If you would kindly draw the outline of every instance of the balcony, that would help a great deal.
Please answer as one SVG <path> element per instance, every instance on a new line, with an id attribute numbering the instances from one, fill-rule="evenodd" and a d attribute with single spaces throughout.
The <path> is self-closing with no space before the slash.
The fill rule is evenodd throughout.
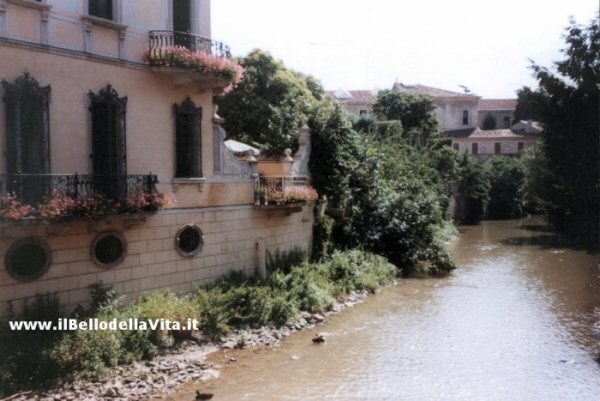
<path id="1" fill-rule="evenodd" d="M 149 49 L 144 56 L 144 61 L 158 71 L 171 77 L 174 86 L 179 86 L 192 84 L 196 85 L 199 91 L 212 90 L 216 95 L 231 89 L 241 81 L 244 69 L 231 59 L 231 53 L 229 47 L 219 42 L 197 35 L 185 32 L 157 30 L 149 32 Z"/>
<path id="2" fill-rule="evenodd" d="M 38 220 L 49 221 L 61 220 L 77 217 L 83 217 L 95 219 L 111 215 L 153 212 L 166 206 L 168 201 L 157 191 L 155 186 L 158 182 L 156 175 L 130 175 L 116 176 L 112 175 L 46 174 L 9 174 L 0 176 L 0 221 Z"/>
<path id="3" fill-rule="evenodd" d="M 303 205 L 310 201 L 318 200 L 318 194 L 309 184 L 308 176 L 257 176 L 255 177 L 254 190 L 254 204 L 261 208 L 271 210 L 284 210 L 287 214 L 301 211 Z"/>

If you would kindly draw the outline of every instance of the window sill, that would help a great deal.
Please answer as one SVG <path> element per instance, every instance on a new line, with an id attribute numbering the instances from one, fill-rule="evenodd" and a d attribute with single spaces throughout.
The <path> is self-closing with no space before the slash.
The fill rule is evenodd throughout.
<path id="1" fill-rule="evenodd" d="M 0 12 L 5 11 L 6 9 L 6 4 L 9 3 L 29 8 L 35 9 L 40 11 L 42 15 L 42 21 L 47 22 L 50 9 L 53 7 L 52 5 L 32 0 L 6 0 L 4 1 L 0 1 Z"/>
<path id="2" fill-rule="evenodd" d="M 179 185 L 197 185 L 198 187 L 198 192 L 203 192 L 204 186 L 206 179 L 201 177 L 192 177 L 188 178 L 174 178 L 172 181 L 173 192 L 177 192 L 179 188 Z"/>
<path id="3" fill-rule="evenodd" d="M 111 20 L 90 15 L 84 15 L 80 18 L 84 21 L 86 31 L 89 32 L 91 31 L 93 25 L 96 25 L 111 29 L 118 30 L 120 40 L 125 40 L 125 33 L 128 27 L 127 25 L 121 24 Z M 17 0 L 20 1 L 28 1 L 26 0 Z"/>

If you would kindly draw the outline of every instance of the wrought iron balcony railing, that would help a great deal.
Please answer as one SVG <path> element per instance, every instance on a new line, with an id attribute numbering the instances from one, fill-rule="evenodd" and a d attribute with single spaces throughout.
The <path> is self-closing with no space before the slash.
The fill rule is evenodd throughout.
<path id="1" fill-rule="evenodd" d="M 192 51 L 199 51 L 207 53 L 217 57 L 231 58 L 231 54 L 229 46 L 217 41 L 204 37 L 186 32 L 182 32 L 161 30 L 155 30 L 149 32 L 149 39 L 150 53 L 154 59 L 160 59 L 160 53 L 162 49 L 175 46 L 181 46 Z"/>
<path id="2" fill-rule="evenodd" d="M 293 203 L 304 202 L 310 200 L 315 200 L 317 196 L 316 192 L 309 186 L 309 182 L 307 176 L 256 176 L 254 186 L 254 201 L 255 205 L 283 205 Z"/>
<path id="3" fill-rule="evenodd" d="M 158 180 L 156 175 L 86 175 L 72 174 L 68 175 L 62 174 L 9 174 L 0 176 L 0 195 L 12 194 L 23 203 L 34 206 L 55 194 L 69 197 L 75 199 L 82 199 L 100 196 L 106 199 L 116 200 L 125 199 L 128 195 L 140 192 L 155 193 Z"/>

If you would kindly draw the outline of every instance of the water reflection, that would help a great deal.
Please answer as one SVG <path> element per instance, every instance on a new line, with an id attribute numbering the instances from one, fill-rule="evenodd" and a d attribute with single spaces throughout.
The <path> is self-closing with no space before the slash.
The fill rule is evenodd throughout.
<path id="1" fill-rule="evenodd" d="M 596 340 L 594 335 L 595 309 L 600 306 L 600 282 L 598 278 L 598 257 L 581 251 L 561 247 L 558 238 L 537 218 L 522 221 L 495 221 L 464 228 L 460 239 L 454 246 L 453 252 L 460 269 L 447 279 L 411 279 L 383 292 L 351 310 L 331 318 L 328 324 L 317 329 L 331 334 L 325 344 L 314 346 L 310 340 L 315 331 L 296 334 L 288 339 L 278 349 L 238 354 L 238 362 L 224 369 L 222 378 L 208 385 L 192 384 L 170 399 L 192 399 L 196 389 L 201 388 L 215 393 L 214 400 L 470 400 L 584 401 L 600 399 L 600 369 L 594 360 Z"/>

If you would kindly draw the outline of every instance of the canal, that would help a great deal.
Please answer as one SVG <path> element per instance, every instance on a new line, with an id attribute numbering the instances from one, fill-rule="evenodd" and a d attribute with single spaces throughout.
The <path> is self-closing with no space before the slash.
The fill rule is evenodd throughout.
<path id="1" fill-rule="evenodd" d="M 188 385 L 169 400 L 193 399 L 196 391 L 215 393 L 213 400 L 419 400 L 585 401 L 600 400 L 600 365 L 596 362 L 598 338 L 595 323 L 599 321 L 600 301 L 599 257 L 562 244 L 540 218 L 507 221 L 487 221 L 477 226 L 461 227 L 461 237 L 451 246 L 459 269 L 445 279 L 407 279 L 349 310 L 329 318 L 327 323 L 310 331 L 294 334 L 273 350 L 243 351 L 234 354 L 235 362 L 223 365 L 221 377 L 209 383 Z M 327 342 L 317 345 L 310 341 L 316 332 L 327 332 Z M 230 353 L 214 355 L 222 362 L 232 357 Z"/>

